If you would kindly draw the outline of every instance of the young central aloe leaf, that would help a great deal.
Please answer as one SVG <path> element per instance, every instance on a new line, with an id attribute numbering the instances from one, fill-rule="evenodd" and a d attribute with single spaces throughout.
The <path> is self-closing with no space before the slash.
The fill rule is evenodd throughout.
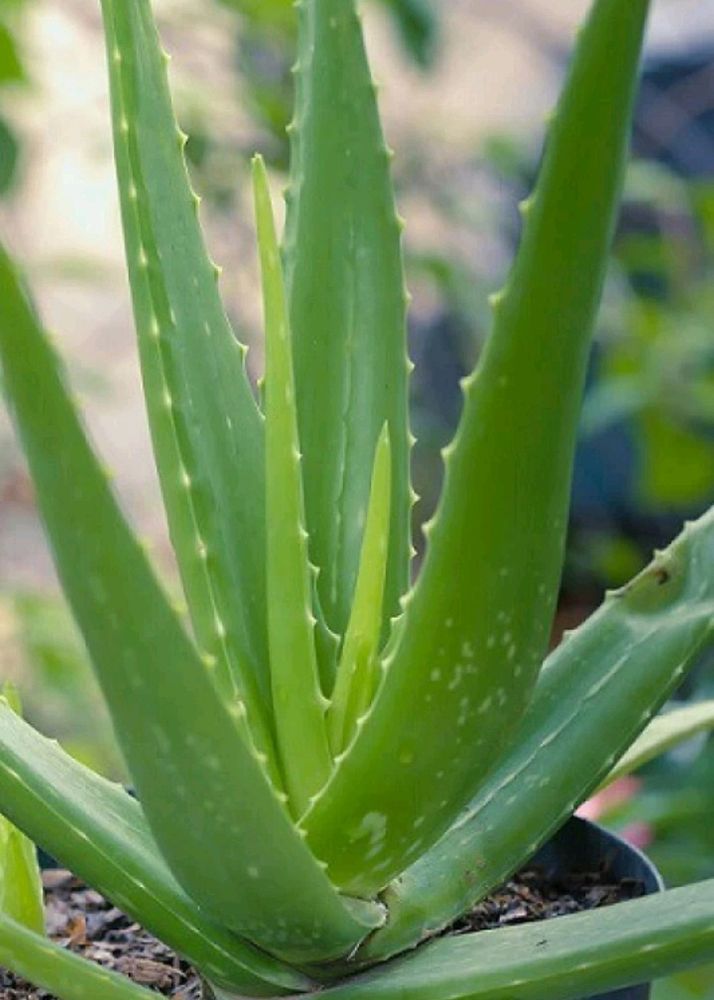
<path id="1" fill-rule="evenodd" d="M 328 625 L 342 636 L 346 633 L 356 583 L 376 443 L 384 423 L 388 423 L 392 454 L 391 521 L 383 625 L 399 612 L 399 599 L 409 585 L 410 507 L 405 298 L 400 239 L 389 174 L 389 153 L 385 146 L 354 0 L 309 0 L 298 5 L 299 25 L 296 109 L 292 128 L 291 185 L 288 193 L 285 248 L 307 519 L 311 557 L 319 569 L 318 592 Z"/>
<path id="2" fill-rule="evenodd" d="M 115 150 L 127 255 L 148 413 L 170 530 L 198 643 L 215 664 L 216 683 L 227 701 L 243 700 L 256 744 L 267 757 L 274 783 L 279 781 L 272 743 L 265 600 L 264 428 L 244 370 L 244 351 L 230 328 L 219 297 L 215 269 L 206 255 L 197 216 L 198 200 L 190 189 L 182 155 L 183 140 L 173 118 L 165 67 L 148 0 L 103 0 L 112 104 Z"/>
<path id="3" fill-rule="evenodd" d="M 377 682 L 378 653 L 381 630 L 389 534 L 391 487 L 391 451 L 388 428 L 386 424 L 377 444 L 372 477 L 371 494 L 366 518 L 359 571 L 352 610 L 343 646 L 335 687 L 328 717 L 328 730 L 332 752 L 336 756 L 340 755 L 352 740 L 359 720 L 365 713 L 373 697 Z"/>
<path id="4" fill-rule="evenodd" d="M 466 381 L 464 412 L 457 438 L 447 451 L 445 486 L 418 582 L 405 602 L 405 614 L 385 663 L 385 677 L 371 713 L 327 788 L 303 822 L 312 851 L 327 863 L 332 880 L 349 891 L 367 895 L 379 889 L 434 842 L 469 798 L 505 746 L 527 704 L 545 652 L 561 570 L 576 430 L 594 317 L 599 300 L 623 175 L 642 38 L 648 7 L 647 0 L 599 0 L 583 33 L 549 139 L 537 191 L 525 208 L 523 241 L 507 287 L 494 301 L 494 327 L 477 371 Z"/>
<path id="5" fill-rule="evenodd" d="M 315 620 L 311 608 L 311 585 L 304 517 L 301 472 L 289 327 L 280 259 L 265 168 L 261 158 L 253 161 L 254 198 L 262 273 L 266 345 L 266 372 L 264 388 L 266 423 L 267 598 L 272 690 L 279 746 L 286 782 L 295 816 L 303 815 L 314 795 L 325 785 L 332 770 L 325 720 L 326 701 L 320 690 L 315 642 Z"/>

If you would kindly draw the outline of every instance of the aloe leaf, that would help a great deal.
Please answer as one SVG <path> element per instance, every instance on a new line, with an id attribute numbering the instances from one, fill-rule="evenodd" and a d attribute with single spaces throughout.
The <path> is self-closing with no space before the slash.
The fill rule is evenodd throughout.
<path id="1" fill-rule="evenodd" d="M 377 444 L 373 467 L 370 498 L 365 524 L 360 563 L 353 606 L 343 646 L 331 705 L 328 714 L 328 732 L 332 752 L 336 756 L 343 752 L 355 734 L 358 719 L 363 716 L 370 704 L 376 687 L 389 536 L 391 488 L 391 451 L 388 426 L 385 424 Z"/>
<path id="2" fill-rule="evenodd" d="M 667 975 L 711 960 L 714 944 L 714 879 L 686 887 L 592 911 L 526 925 L 445 938 L 420 948 L 417 952 L 376 969 L 321 994 L 324 1000 L 527 1000 L 576 1000 Z"/>
<path id="3" fill-rule="evenodd" d="M 115 150 L 128 264 L 148 414 L 170 530 L 197 639 L 202 651 L 216 660 L 216 680 L 227 699 L 244 701 L 257 746 L 272 759 L 264 565 L 265 539 L 263 425 L 245 372 L 244 354 L 227 321 L 218 292 L 215 269 L 205 252 L 197 212 L 197 199 L 190 187 L 182 154 L 183 140 L 174 120 L 166 76 L 166 58 L 161 50 L 148 0 L 102 0 L 111 90 Z"/>
<path id="4" fill-rule="evenodd" d="M 608 774 L 600 787 L 604 787 L 621 777 L 635 771 L 655 758 L 695 735 L 714 730 L 714 699 L 668 711 L 654 719 Z"/>
<path id="5" fill-rule="evenodd" d="M 0 912 L 38 934 L 45 933 L 43 889 L 35 844 L 7 819 L 0 815 Z M 21 705 L 19 693 L 13 684 L 7 682 L 3 685 L 2 696 L 12 712 L 21 716 Z"/>
<path id="6" fill-rule="evenodd" d="M 332 769 L 325 722 L 327 703 L 320 690 L 315 640 L 315 620 L 311 607 L 311 584 L 304 516 L 299 444 L 289 325 L 280 258 L 265 167 L 261 157 L 253 160 L 253 187 L 262 276 L 266 348 L 266 371 L 264 387 L 266 422 L 266 485 L 268 625 L 272 692 L 278 744 L 292 809 L 298 816 L 305 812 L 310 800 L 328 779 Z"/>
<path id="7" fill-rule="evenodd" d="M 625 588 L 609 595 L 602 606 L 548 657 L 529 710 L 515 735 L 513 743 L 459 819 L 441 840 L 388 888 L 384 895 L 390 914 L 389 924 L 368 942 L 363 953 L 365 960 L 381 960 L 434 934 L 482 898 L 526 862 L 604 778 L 704 651 L 710 650 L 714 638 L 714 510 L 687 527 L 677 540 Z"/>
<path id="8" fill-rule="evenodd" d="M 5 914 L 27 928 L 39 934 L 44 932 L 44 918 L 42 884 L 39 871 L 35 846 L 24 834 L 7 821 L 0 817 L 0 913 Z"/>
<path id="9" fill-rule="evenodd" d="M 217 982 L 245 994 L 268 996 L 305 989 L 308 981 L 299 975 L 206 918 L 175 881 L 153 840 L 140 805 L 119 786 L 107 781 L 65 754 L 56 742 L 46 739 L 12 713 L 7 706 L 0 701 L 0 801 L 4 813 L 50 854 L 132 917 Z"/>
<path id="10" fill-rule="evenodd" d="M 0 964 L 34 985 L 48 991 L 60 1000 L 156 1000 L 157 994 L 113 972 L 88 961 L 22 926 L 0 913 Z"/>
<path id="11" fill-rule="evenodd" d="M 342 636 L 347 628 L 358 571 L 364 521 L 369 500 L 371 467 L 377 440 L 384 423 L 388 422 L 392 451 L 392 494 L 390 544 L 383 623 L 399 611 L 399 599 L 408 586 L 410 550 L 409 440 L 407 418 L 406 310 L 399 223 L 395 211 L 386 149 L 354 0 L 309 0 L 298 5 L 299 27 L 295 118 L 292 127 L 291 183 L 287 198 L 285 253 L 305 491 L 311 557 L 319 569 L 318 589 L 328 625 Z"/>
<path id="12" fill-rule="evenodd" d="M 312 851 L 327 863 L 332 880 L 348 891 L 366 894 L 382 887 L 433 844 L 473 794 L 506 745 L 526 706 L 544 657 L 561 571 L 576 430 L 594 316 L 600 295 L 625 160 L 648 0 L 598 0 L 584 29 L 552 129 L 537 190 L 526 211 L 524 235 L 511 278 L 495 305 L 494 327 L 477 372 L 467 380 L 462 425 L 447 453 L 445 486 L 419 579 L 407 599 L 396 643 L 386 659 L 384 681 L 363 728 L 304 823 Z M 449 739 L 434 740 L 433 733 L 449 733 Z"/>
<path id="13" fill-rule="evenodd" d="M 201 661 L 157 582 L 144 553 L 126 523 L 90 447 L 58 371 L 56 359 L 22 293 L 7 256 L 0 256 L 0 356 L 7 393 L 19 428 L 61 581 L 87 644 L 122 749 L 153 834 L 176 879 L 213 919 L 284 957 L 323 959 L 350 949 L 382 916 L 376 905 L 353 906 L 341 898 L 291 822 L 282 796 L 269 782 L 262 758 L 249 739 L 242 701 L 227 705 L 219 694 L 209 667 Z"/>

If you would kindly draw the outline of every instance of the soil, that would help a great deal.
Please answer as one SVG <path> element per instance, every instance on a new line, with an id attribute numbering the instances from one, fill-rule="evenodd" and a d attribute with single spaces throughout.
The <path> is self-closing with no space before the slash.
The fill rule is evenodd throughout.
<path id="1" fill-rule="evenodd" d="M 645 888 L 640 880 L 632 878 L 615 881 L 610 880 L 601 872 L 575 873 L 556 879 L 546 879 L 542 871 L 532 868 L 521 871 L 502 887 L 478 904 L 443 933 L 452 935 L 460 934 L 549 919 L 606 906 L 638 897 L 644 894 Z"/>
<path id="2" fill-rule="evenodd" d="M 164 996 L 180 1000 L 200 1000 L 201 990 L 198 978 L 189 965 L 178 958 L 173 952 L 114 907 L 100 893 L 88 888 L 66 870 L 43 871 L 47 933 L 53 940 L 74 952 L 124 975 Z M 55 1000 L 54 994 L 32 987 L 0 967 L 0 1000 Z"/>
<path id="3" fill-rule="evenodd" d="M 181 1000 L 201 1000 L 201 988 L 198 978 L 189 965 L 108 902 L 97 892 L 88 888 L 67 871 L 52 870 L 42 873 L 45 889 L 47 932 L 53 940 L 76 953 L 127 976 L 163 996 Z M 598 872 L 571 875 L 556 881 L 546 879 L 541 871 L 529 869 L 521 872 L 448 929 L 445 934 L 458 934 L 547 919 L 609 905 L 642 895 L 645 889 L 638 880 L 611 881 Z M 56 1000 L 50 993 L 33 988 L 0 967 L 0 1000 Z"/>

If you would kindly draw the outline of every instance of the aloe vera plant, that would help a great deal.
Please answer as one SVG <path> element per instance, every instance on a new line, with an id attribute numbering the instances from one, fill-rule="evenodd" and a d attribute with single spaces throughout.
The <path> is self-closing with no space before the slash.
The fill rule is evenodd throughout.
<path id="1" fill-rule="evenodd" d="M 282 251 L 276 234 L 266 173 L 259 159 L 253 170 L 266 334 L 266 373 L 260 405 L 245 374 L 245 354 L 226 318 L 189 183 L 149 0 L 102 0 L 123 224 L 147 407 L 167 516 L 190 617 L 186 622 L 165 594 L 124 517 L 88 440 L 56 355 L 11 259 L 0 254 L 0 354 L 5 384 L 65 592 L 82 631 L 136 789 L 137 799 L 76 763 L 0 701 L 0 810 L 14 825 L 196 965 L 214 997 L 298 995 L 319 989 L 336 1000 L 576 998 L 711 959 L 714 948 L 714 881 L 549 924 L 546 948 L 541 929 L 521 928 L 428 941 L 524 863 L 598 786 L 676 740 L 714 724 L 711 705 L 646 726 L 698 657 L 714 643 L 714 511 L 691 524 L 651 565 L 546 657 L 563 553 L 574 442 L 589 346 L 622 179 L 648 0 L 594 0 L 552 127 L 537 188 L 523 208 L 523 241 L 505 289 L 493 298 L 493 330 L 477 369 L 464 383 L 464 413 L 457 436 L 445 454 L 446 480 L 420 572 L 410 584 L 407 302 L 389 168 L 355 0 L 300 0 L 291 176 Z M 149 992 L 57 948 L 7 908 L 0 910 L 0 962 L 65 1000 L 149 997 Z"/>

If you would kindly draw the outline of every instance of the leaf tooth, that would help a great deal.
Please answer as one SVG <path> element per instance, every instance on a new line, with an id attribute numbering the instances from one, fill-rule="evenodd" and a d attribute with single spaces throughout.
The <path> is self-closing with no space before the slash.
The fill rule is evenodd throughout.
<path id="1" fill-rule="evenodd" d="M 474 368 L 471 372 L 459 380 L 459 386 L 463 395 L 466 396 L 473 391 L 477 383 L 478 377 L 478 369 Z M 453 439 L 457 440 L 458 435 Z"/>
<path id="2" fill-rule="evenodd" d="M 534 208 L 536 200 L 535 194 L 531 194 L 531 195 L 521 200 L 518 205 L 518 210 L 524 220 L 531 214 Z"/>

